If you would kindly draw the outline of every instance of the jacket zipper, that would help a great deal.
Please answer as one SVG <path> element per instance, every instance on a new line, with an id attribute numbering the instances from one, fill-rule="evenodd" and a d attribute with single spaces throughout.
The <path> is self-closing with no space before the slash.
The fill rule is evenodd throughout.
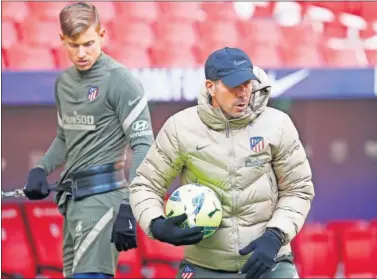
<path id="1" fill-rule="evenodd" d="M 232 215 L 237 211 L 237 199 L 236 192 L 237 194 L 237 189 L 232 188 L 235 187 L 233 177 L 235 169 L 234 168 L 234 161 L 235 157 L 234 150 L 233 140 L 230 135 L 230 130 L 229 121 L 226 121 L 226 138 L 230 139 L 230 151 L 229 155 L 230 159 L 230 179 L 232 198 Z M 232 232 L 232 236 L 234 243 L 234 248 L 236 253 L 238 253 L 239 248 L 238 239 L 238 235 L 237 220 L 235 216 L 232 216 Z M 236 261 L 237 269 L 240 269 L 240 264 L 239 260 Z"/>

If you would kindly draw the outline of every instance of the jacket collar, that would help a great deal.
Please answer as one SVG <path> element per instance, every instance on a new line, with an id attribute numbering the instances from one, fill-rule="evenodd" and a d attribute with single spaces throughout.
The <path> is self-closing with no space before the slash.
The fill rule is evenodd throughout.
<path id="1" fill-rule="evenodd" d="M 227 127 L 235 129 L 244 127 L 254 120 L 257 116 L 263 112 L 267 104 L 269 98 L 269 94 L 266 94 L 263 90 L 259 90 L 253 93 L 253 95 L 250 100 L 250 102 L 245 115 L 239 118 L 227 119 L 223 112 L 222 112 L 220 108 L 215 108 L 211 105 L 210 100 L 210 96 L 205 87 L 200 93 L 198 97 L 198 112 L 199 116 L 204 123 L 208 126 L 214 130 L 225 130 Z"/>

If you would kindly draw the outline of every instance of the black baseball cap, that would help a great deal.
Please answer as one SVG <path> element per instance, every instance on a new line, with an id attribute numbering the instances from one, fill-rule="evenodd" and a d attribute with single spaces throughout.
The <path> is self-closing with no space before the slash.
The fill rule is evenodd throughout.
<path id="1" fill-rule="evenodd" d="M 253 72 L 253 65 L 250 59 L 246 53 L 242 50 L 237 48 L 233 48 L 225 47 L 226 48 L 219 49 L 210 54 L 205 64 L 205 78 L 209 80 L 220 80 L 227 86 L 232 88 L 237 86 L 249 80 L 256 80 L 260 82 L 257 76 Z"/>

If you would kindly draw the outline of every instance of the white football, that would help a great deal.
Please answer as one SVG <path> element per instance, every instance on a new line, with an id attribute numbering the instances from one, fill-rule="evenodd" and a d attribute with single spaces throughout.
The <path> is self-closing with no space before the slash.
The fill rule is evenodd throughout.
<path id="1" fill-rule="evenodd" d="M 213 190 L 203 185 L 193 183 L 181 186 L 174 191 L 170 196 L 165 205 L 165 213 L 168 218 L 186 213 L 188 217 L 186 221 L 182 223 L 182 227 L 204 226 L 204 238 L 207 238 L 212 235 L 216 231 L 220 224 L 222 219 L 222 206 L 219 198 Z"/>

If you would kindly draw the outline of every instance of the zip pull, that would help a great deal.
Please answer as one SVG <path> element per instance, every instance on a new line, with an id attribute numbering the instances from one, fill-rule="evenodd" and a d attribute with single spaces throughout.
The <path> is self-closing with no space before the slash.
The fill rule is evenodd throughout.
<path id="1" fill-rule="evenodd" d="M 229 121 L 226 121 L 226 138 L 229 138 L 230 130 Z"/>

